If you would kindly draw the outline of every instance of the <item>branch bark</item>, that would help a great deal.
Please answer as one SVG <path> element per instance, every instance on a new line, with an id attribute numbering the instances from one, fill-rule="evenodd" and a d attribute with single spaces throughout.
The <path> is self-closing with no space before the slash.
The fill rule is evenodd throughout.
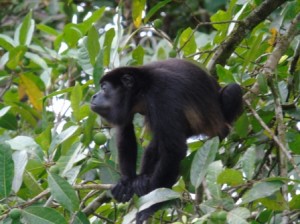
<path id="1" fill-rule="evenodd" d="M 263 21 L 277 8 L 281 5 L 287 1 L 285 0 L 266 0 L 250 13 L 244 20 L 237 24 L 234 30 L 230 35 L 228 39 L 227 39 L 219 46 L 211 60 L 209 62 L 207 68 L 210 73 L 214 76 L 216 76 L 216 65 L 218 64 L 225 65 L 227 60 L 235 50 L 236 46 L 240 44 L 247 34 L 251 32 L 253 28 Z"/>

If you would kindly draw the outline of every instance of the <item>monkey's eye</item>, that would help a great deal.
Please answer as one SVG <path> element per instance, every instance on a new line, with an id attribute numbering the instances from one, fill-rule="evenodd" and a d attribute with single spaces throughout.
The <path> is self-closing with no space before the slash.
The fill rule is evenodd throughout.
<path id="1" fill-rule="evenodd" d="M 106 92 L 107 88 L 107 87 L 106 83 L 102 83 L 101 86 L 100 86 L 102 91 Z"/>

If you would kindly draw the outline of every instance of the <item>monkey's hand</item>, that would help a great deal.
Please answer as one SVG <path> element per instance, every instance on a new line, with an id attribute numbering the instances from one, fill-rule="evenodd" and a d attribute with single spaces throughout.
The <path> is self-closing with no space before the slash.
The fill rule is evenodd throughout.
<path id="1" fill-rule="evenodd" d="M 151 187 L 150 178 L 148 175 L 142 174 L 144 175 L 140 175 L 135 178 L 132 184 L 133 190 L 138 196 L 142 196 L 150 192 L 151 191 Z"/>
<path id="2" fill-rule="evenodd" d="M 132 182 L 133 180 L 127 177 L 122 177 L 120 181 L 115 185 L 111 191 L 112 194 L 115 199 L 120 202 L 125 202 L 129 201 L 132 197 L 134 193 L 133 187 L 132 186 Z"/>

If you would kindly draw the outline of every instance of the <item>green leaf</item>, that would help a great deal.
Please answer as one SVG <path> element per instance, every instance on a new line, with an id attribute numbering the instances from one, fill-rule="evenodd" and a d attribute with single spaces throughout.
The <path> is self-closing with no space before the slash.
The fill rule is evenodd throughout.
<path id="1" fill-rule="evenodd" d="M 276 192 L 276 193 L 264 198 L 259 199 L 258 202 L 259 202 L 264 205 L 267 209 L 270 209 L 276 211 L 282 211 L 288 209 L 288 205 L 281 192 L 279 191 Z"/>
<path id="2" fill-rule="evenodd" d="M 0 198 L 4 198 L 8 197 L 11 191 L 12 187 L 12 183 L 14 175 L 14 163 L 12 157 L 12 151 L 10 147 L 6 144 L 0 143 Z"/>
<path id="3" fill-rule="evenodd" d="M 300 208 L 300 195 L 294 195 L 289 203 L 289 204 L 291 210 L 298 209 Z"/>
<path id="4" fill-rule="evenodd" d="M 146 0 L 133 0 L 132 3 L 132 14 L 133 22 L 136 28 L 137 28 L 141 25 L 142 19 L 142 15 L 145 8 L 146 2 Z"/>
<path id="5" fill-rule="evenodd" d="M 251 180 L 255 171 L 256 153 L 256 151 L 254 147 L 250 147 L 244 154 L 241 160 L 241 164 L 243 171 L 243 172 L 248 180 Z"/>
<path id="6" fill-rule="evenodd" d="M 74 190 L 70 184 L 64 179 L 56 174 L 48 172 L 48 180 L 50 191 L 55 200 L 63 206 L 63 207 L 71 212 L 77 211 L 79 208 L 79 200 Z"/>
<path id="7" fill-rule="evenodd" d="M 234 125 L 235 131 L 238 135 L 239 137 L 244 138 L 248 136 L 249 128 L 248 129 L 249 125 L 249 122 L 248 117 L 246 113 L 243 113 L 237 120 Z"/>
<path id="8" fill-rule="evenodd" d="M 49 148 L 49 154 L 50 154 L 61 144 L 69 138 L 78 130 L 79 126 L 72 126 L 70 127 L 54 137 Z"/>
<path id="9" fill-rule="evenodd" d="M 6 114 L 8 114 L 6 113 L 10 110 L 11 106 L 7 106 L 1 109 L 0 110 L 0 118 L 4 116 Z"/>
<path id="10" fill-rule="evenodd" d="M 7 65 L 8 68 L 14 70 L 19 64 L 23 58 L 25 54 L 26 50 L 27 52 L 27 47 L 25 46 L 17 46 L 17 47 L 12 49 L 9 53 L 9 60 L 6 65 Z"/>
<path id="11" fill-rule="evenodd" d="M 192 183 L 194 187 L 198 188 L 200 185 L 207 171 L 208 166 L 214 161 L 216 154 L 218 150 L 219 143 L 219 139 L 220 138 L 216 137 L 209 140 L 199 149 L 194 157 L 191 168 L 191 172 L 190 177 Z"/>
<path id="12" fill-rule="evenodd" d="M 260 73 L 259 75 L 258 73 L 257 80 L 259 87 L 261 93 L 266 94 L 268 91 L 268 87 L 267 80 L 264 75 Z"/>
<path id="13" fill-rule="evenodd" d="M 71 98 L 70 96 L 71 103 L 71 107 L 73 111 L 73 115 L 76 121 L 79 122 L 80 120 L 80 105 L 82 98 L 82 91 L 81 87 L 79 83 L 76 83 L 76 84 L 73 89 L 71 93 Z"/>
<path id="14" fill-rule="evenodd" d="M 7 113 L 1 117 L 0 120 L 0 127 L 10 130 L 17 130 L 18 128 L 17 118 L 14 114 L 10 113 Z"/>
<path id="15" fill-rule="evenodd" d="M 99 35 L 95 27 L 93 26 L 92 26 L 88 33 L 87 40 L 87 48 L 89 55 L 90 59 L 90 63 L 93 65 L 95 64 L 96 58 L 99 53 L 100 48 L 99 39 Z"/>
<path id="16" fill-rule="evenodd" d="M 220 160 L 214 162 L 209 165 L 207 170 L 206 181 L 208 189 L 210 192 L 212 196 L 212 198 L 219 199 L 221 199 L 222 194 L 221 190 L 221 186 L 218 184 L 216 184 L 219 175 L 222 171 L 223 168 L 222 163 Z"/>
<path id="17" fill-rule="evenodd" d="M 182 33 L 180 37 L 180 47 L 182 48 L 184 55 L 188 56 L 196 52 L 197 48 L 197 45 L 195 39 L 194 32 L 190 27 L 186 29 L 182 32 Z"/>
<path id="18" fill-rule="evenodd" d="M 30 197 L 33 197 L 39 194 L 44 190 L 41 186 L 38 180 L 36 179 L 32 173 L 25 170 L 24 174 L 23 175 L 23 183 L 29 191 Z M 45 168 L 43 167 L 38 167 L 36 166 L 33 168 L 42 170 Z M 44 164 L 40 164 L 38 165 L 42 165 Z M 28 168 L 29 167 L 25 168 L 28 169 Z"/>
<path id="19" fill-rule="evenodd" d="M 260 182 L 255 184 L 242 198 L 242 204 L 245 204 L 256 200 L 262 198 L 272 195 L 274 193 L 279 190 L 284 183 L 281 181 L 269 181 L 267 182 Z"/>
<path id="20" fill-rule="evenodd" d="M 89 220 L 88 219 L 84 213 L 82 212 L 78 212 L 76 215 L 74 222 L 71 224 L 90 224 Z"/>
<path id="21" fill-rule="evenodd" d="M 25 150 L 29 152 L 31 152 L 40 146 L 36 143 L 32 137 L 24 136 L 19 135 L 19 136 L 16 137 L 12 139 L 6 141 L 7 145 L 8 143 L 12 149 L 17 150 Z"/>
<path id="22" fill-rule="evenodd" d="M 100 20 L 100 19 L 103 15 L 103 14 L 105 11 L 106 7 L 105 6 L 93 12 L 91 16 L 83 22 L 79 24 L 78 23 L 78 28 L 80 29 L 83 34 L 87 33 L 93 25 L 95 23 Z"/>
<path id="23" fill-rule="evenodd" d="M 95 87 L 96 90 L 99 90 L 100 86 L 100 80 L 104 73 L 104 51 L 102 48 L 99 52 L 98 56 L 97 56 L 95 65 L 93 71 L 93 80 Z"/>
<path id="24" fill-rule="evenodd" d="M 0 47 L 1 47 L 7 51 L 10 51 L 11 50 L 17 45 L 14 40 L 9 37 L 9 36 L 2 34 L 0 34 Z"/>
<path id="25" fill-rule="evenodd" d="M 77 24 L 67 24 L 64 28 L 63 32 L 63 36 L 65 41 L 68 45 L 71 48 L 76 46 L 79 39 L 83 37 L 84 35 L 84 33 L 79 29 Z"/>
<path id="26" fill-rule="evenodd" d="M 90 75 L 93 74 L 93 67 L 90 61 L 89 53 L 87 47 L 87 38 L 83 38 L 83 40 L 79 47 L 78 54 L 78 64 L 80 65 L 84 72 Z"/>
<path id="27" fill-rule="evenodd" d="M 144 19 L 144 23 L 147 23 L 152 16 L 159 10 L 167 4 L 171 2 L 173 0 L 163 0 L 165 1 L 161 1 L 159 2 L 155 5 L 151 7 L 151 8 Z"/>
<path id="28" fill-rule="evenodd" d="M 29 45 L 32 39 L 32 38 L 34 31 L 35 22 L 32 18 L 32 12 L 30 11 L 26 16 L 21 25 L 19 32 L 19 44 L 22 45 Z"/>
<path id="29" fill-rule="evenodd" d="M 144 57 L 145 52 L 143 47 L 139 45 L 139 46 L 134 49 L 132 53 L 132 57 L 134 60 L 134 65 L 143 65 Z"/>
<path id="30" fill-rule="evenodd" d="M 39 224 L 37 223 L 44 224 L 67 224 L 67 222 L 61 214 L 57 211 L 51 208 L 45 207 L 32 206 L 22 210 L 22 216 L 27 222 L 28 223 L 32 223 Z"/>
<path id="31" fill-rule="evenodd" d="M 141 211 L 148 208 L 153 205 L 158 203 L 175 199 L 180 198 L 181 196 L 180 194 L 170 189 L 164 188 L 160 188 L 158 189 L 157 189 L 140 198 L 139 199 L 137 203 L 138 205 L 139 211 Z"/>
<path id="32" fill-rule="evenodd" d="M 26 52 L 25 55 L 25 57 L 31 60 L 36 64 L 42 68 L 46 70 L 47 68 L 48 70 L 48 66 L 47 64 L 43 58 L 37 54 L 29 52 Z"/>
<path id="33" fill-rule="evenodd" d="M 230 14 L 229 12 L 226 12 L 222 10 L 220 10 L 215 13 L 215 14 L 210 17 L 211 22 L 217 23 L 215 22 L 221 22 L 226 21 L 231 19 Z M 223 24 L 213 24 L 213 27 L 219 31 L 223 31 L 225 33 L 227 31 L 229 24 L 230 23 L 225 23 Z"/>
<path id="34" fill-rule="evenodd" d="M 250 212 L 247 208 L 239 207 L 234 209 L 229 212 L 228 212 L 227 216 L 227 220 L 228 224 L 247 224 L 249 223 L 245 220 L 249 217 L 250 217 Z"/>
<path id="35" fill-rule="evenodd" d="M 237 170 L 231 169 L 225 169 L 218 177 L 217 182 L 220 184 L 227 184 L 231 186 L 237 186 L 244 183 L 243 176 L 241 172 Z"/>
<path id="36" fill-rule="evenodd" d="M 41 23 L 36 26 L 39 30 L 51 35 L 56 36 L 60 35 L 59 34 L 59 32 L 55 29 L 54 29 L 51 27 Z"/>
<path id="37" fill-rule="evenodd" d="M 12 188 L 14 192 L 18 192 L 23 182 L 23 176 L 25 169 L 26 166 L 28 162 L 28 154 L 25 149 L 20 151 L 17 151 L 13 153 L 12 157 L 14 162 L 14 177 L 12 185 Z"/>
<path id="38" fill-rule="evenodd" d="M 226 84 L 234 82 L 234 80 L 233 75 L 231 71 L 218 64 L 216 66 L 217 74 L 219 78 L 218 80 L 220 83 L 224 83 Z"/>
<path id="39" fill-rule="evenodd" d="M 112 28 L 108 30 L 105 34 L 105 38 L 103 47 L 104 49 L 103 62 L 104 66 L 108 66 L 110 62 L 110 58 L 111 46 L 113 39 L 115 35 L 115 31 L 114 28 Z"/>

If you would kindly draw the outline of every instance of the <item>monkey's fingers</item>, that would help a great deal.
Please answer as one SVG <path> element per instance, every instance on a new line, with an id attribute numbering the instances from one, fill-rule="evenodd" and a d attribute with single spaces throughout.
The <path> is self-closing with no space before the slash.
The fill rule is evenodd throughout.
<path id="1" fill-rule="evenodd" d="M 112 194 L 115 199 L 120 202 L 126 202 L 130 200 L 133 195 L 133 190 L 131 186 L 127 184 L 122 184 L 124 183 L 120 182 L 119 183 L 115 185 L 115 186 L 111 191 Z"/>

